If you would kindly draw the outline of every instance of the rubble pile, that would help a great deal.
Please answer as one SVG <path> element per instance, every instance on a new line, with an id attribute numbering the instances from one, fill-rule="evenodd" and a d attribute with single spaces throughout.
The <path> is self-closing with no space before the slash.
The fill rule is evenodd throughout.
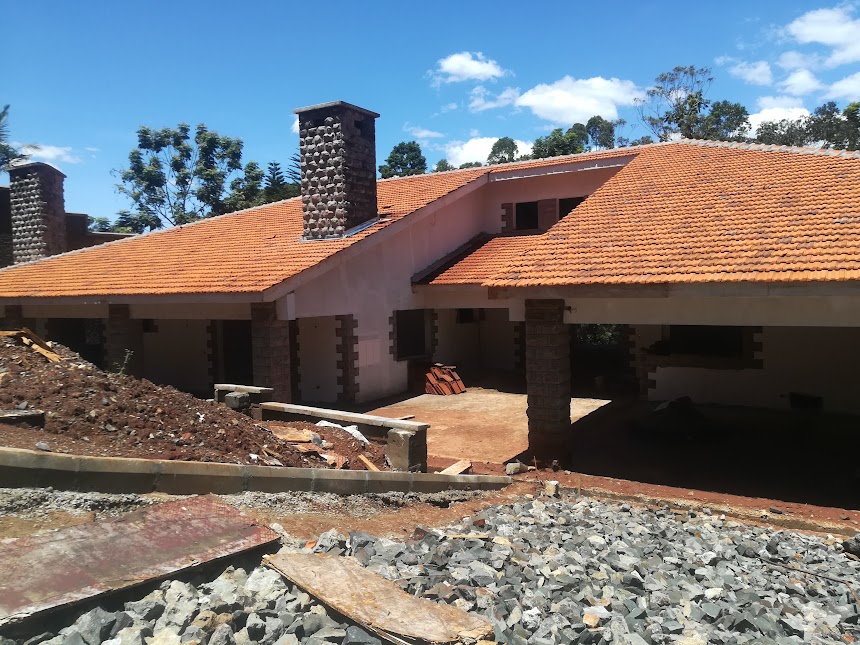
<path id="1" fill-rule="evenodd" d="M 839 540 L 745 525 L 706 512 L 676 511 L 668 507 L 656 510 L 586 499 L 536 500 L 489 508 L 445 530 L 418 529 L 410 542 L 400 542 L 355 532 L 346 537 L 332 530 L 319 536 L 312 550 L 335 557 L 350 555 L 407 592 L 485 616 L 494 626 L 496 642 L 542 645 L 557 643 L 659 645 L 849 643 L 860 637 L 860 607 L 843 579 L 858 585 L 860 562 L 849 557 Z M 257 643 L 272 644 L 379 643 L 375 636 L 333 613 L 271 570 L 254 564 L 229 568 L 213 580 L 164 582 L 159 589 L 124 604 L 121 610 L 91 609 L 61 631 L 44 633 L 29 643 L 109 643 L 113 645 L 155 645 L 206 642 L 210 645 Z"/>

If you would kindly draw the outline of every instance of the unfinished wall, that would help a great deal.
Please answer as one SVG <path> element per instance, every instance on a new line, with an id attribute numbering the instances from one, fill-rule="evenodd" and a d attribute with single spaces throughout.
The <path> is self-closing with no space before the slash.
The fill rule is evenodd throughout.
<path id="1" fill-rule="evenodd" d="M 438 342 L 434 357 L 435 361 L 456 365 L 461 371 L 480 368 L 498 370 L 514 370 L 516 361 L 515 334 L 515 323 L 509 321 L 507 309 L 481 309 L 473 322 L 458 322 L 457 309 L 441 309 L 436 311 L 438 318 Z"/>
<path id="2" fill-rule="evenodd" d="M 823 397 L 824 409 L 829 411 L 860 413 L 860 399 L 857 395 L 857 366 L 860 362 L 860 328 L 792 327 L 764 327 L 760 333 L 762 369 L 710 369 L 687 367 L 659 367 L 648 376 L 652 381 L 648 393 L 649 400 L 665 400 L 687 395 L 697 402 L 775 408 L 789 408 L 789 391 Z M 660 337 L 660 326 L 636 326 L 637 346 L 647 346 Z"/>
<path id="3" fill-rule="evenodd" d="M 163 319 L 150 322 L 144 326 L 143 341 L 143 377 L 159 384 L 171 385 L 180 390 L 200 395 L 211 396 L 210 372 L 207 321 L 201 320 L 168 320 Z"/>
<path id="4" fill-rule="evenodd" d="M 299 390 L 302 402 L 313 402 L 336 403 L 339 390 L 336 367 L 337 359 L 336 347 L 338 340 L 336 333 L 336 321 L 334 316 L 302 318 L 297 320 L 298 332 Z"/>

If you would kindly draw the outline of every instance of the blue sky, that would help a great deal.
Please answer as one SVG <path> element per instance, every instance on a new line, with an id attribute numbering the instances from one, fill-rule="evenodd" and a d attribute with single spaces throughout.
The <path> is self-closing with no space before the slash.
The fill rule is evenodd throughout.
<path id="1" fill-rule="evenodd" d="M 623 117 L 632 124 L 638 119 L 632 104 L 659 73 L 678 65 L 711 66 L 716 78 L 708 97 L 740 101 L 754 114 L 754 120 L 795 117 L 831 98 L 841 105 L 860 98 L 860 9 L 855 3 L 772 1 L 706 3 L 676 2 L 506 2 L 360 3 L 329 0 L 323 3 L 258 2 L 77 2 L 47 0 L 4 5 L 4 70 L 0 82 L 0 104 L 9 103 L 12 141 L 41 145 L 34 159 L 50 162 L 66 173 L 66 210 L 111 217 L 128 203 L 115 192 L 111 170 L 124 167 L 139 125 L 158 127 L 203 123 L 222 134 L 243 138 L 246 160 L 287 162 L 297 147 L 293 108 L 340 99 L 377 111 L 377 150 L 380 164 L 397 141 L 418 139 L 431 165 L 444 156 L 456 163 L 484 159 L 493 140 L 508 135 L 521 142 L 522 153 L 535 138 L 598 113 L 607 118 Z M 630 126 L 628 137 L 647 133 Z"/>

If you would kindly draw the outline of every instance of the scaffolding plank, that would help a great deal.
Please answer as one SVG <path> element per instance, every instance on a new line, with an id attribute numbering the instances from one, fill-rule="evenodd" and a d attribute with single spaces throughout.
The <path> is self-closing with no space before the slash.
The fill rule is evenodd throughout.
<path id="1" fill-rule="evenodd" d="M 393 583 L 366 569 L 349 557 L 328 557 L 317 554 L 290 553 L 267 556 L 266 563 L 297 585 L 330 607 L 379 634 L 410 638 L 432 643 L 449 643 L 479 639 L 493 632 L 492 627 L 483 617 L 475 616 L 453 606 L 435 603 L 426 599 L 410 596 Z"/>
<path id="2" fill-rule="evenodd" d="M 255 524 L 233 507 L 212 496 L 201 496 L 151 506 L 119 517 L 22 538 L 0 546 L 0 571 L 4 572 L 0 585 L 0 625 L 18 622 L 38 613 L 70 604 L 92 597 L 170 575 L 178 571 L 275 541 L 279 536 L 269 529 Z"/>

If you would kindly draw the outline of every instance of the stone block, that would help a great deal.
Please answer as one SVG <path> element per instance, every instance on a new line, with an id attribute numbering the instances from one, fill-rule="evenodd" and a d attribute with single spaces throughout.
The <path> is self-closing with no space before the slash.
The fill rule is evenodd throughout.
<path id="1" fill-rule="evenodd" d="M 227 407 L 237 411 L 245 411 L 251 406 L 251 398 L 249 393 L 243 392 L 230 392 L 224 395 L 224 402 Z"/>
<path id="2" fill-rule="evenodd" d="M 427 472 L 427 441 L 426 430 L 419 430 L 413 431 L 397 429 L 392 429 L 388 431 L 385 455 L 392 469 L 400 471 L 417 472 Z"/>

